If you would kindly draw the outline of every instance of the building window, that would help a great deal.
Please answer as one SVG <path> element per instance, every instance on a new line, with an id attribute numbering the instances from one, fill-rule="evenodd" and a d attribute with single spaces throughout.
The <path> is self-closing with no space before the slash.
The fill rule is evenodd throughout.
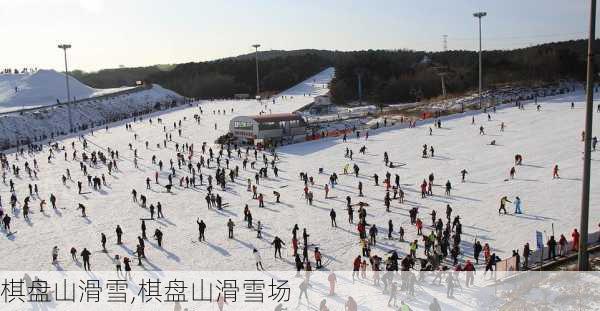
<path id="1" fill-rule="evenodd" d="M 253 129 L 253 125 L 251 122 L 241 121 L 234 121 L 234 127 L 235 129 L 246 130 L 251 130 Z"/>
<path id="2" fill-rule="evenodd" d="M 280 126 L 279 122 L 266 122 L 262 123 L 259 123 L 259 130 L 270 130 L 279 129 L 280 127 Z"/>

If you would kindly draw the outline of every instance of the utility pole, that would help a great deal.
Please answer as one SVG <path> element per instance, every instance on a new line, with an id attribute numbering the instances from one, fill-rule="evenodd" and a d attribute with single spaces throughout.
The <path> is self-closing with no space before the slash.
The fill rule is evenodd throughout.
<path id="1" fill-rule="evenodd" d="M 258 97 L 260 93 L 259 79 L 258 62 L 258 48 L 262 45 L 258 44 L 255 44 L 251 46 L 255 48 L 255 54 L 256 72 L 256 96 Z"/>
<path id="2" fill-rule="evenodd" d="M 478 18 L 479 26 L 479 85 L 478 89 L 479 97 L 479 109 L 483 108 L 482 107 L 482 47 L 481 26 L 481 18 L 487 15 L 487 13 L 485 12 L 477 12 L 472 15 L 477 18 Z"/>
<path id="3" fill-rule="evenodd" d="M 587 248 L 588 236 L 589 211 L 590 189 L 591 153 L 592 126 L 593 118 L 593 96 L 594 64 L 593 60 L 594 54 L 595 27 L 596 19 L 596 0 L 590 0 L 590 17 L 588 45 L 587 66 L 586 102 L 584 156 L 583 171 L 581 208 L 580 233 L 578 255 L 578 267 L 579 271 L 585 271 L 589 270 L 589 265 Z"/>
<path id="4" fill-rule="evenodd" d="M 69 82 L 69 75 L 67 63 L 67 49 L 71 48 L 71 44 L 61 44 L 57 46 L 64 51 L 65 74 L 66 81 L 67 99 L 67 104 L 68 116 L 70 132 L 72 133 L 74 129 L 72 120 L 71 103 L 70 91 Z"/>

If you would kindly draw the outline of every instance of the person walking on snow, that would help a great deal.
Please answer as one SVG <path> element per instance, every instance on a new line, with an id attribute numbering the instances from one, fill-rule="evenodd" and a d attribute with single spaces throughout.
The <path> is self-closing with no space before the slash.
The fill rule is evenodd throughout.
<path id="1" fill-rule="evenodd" d="M 206 224 L 202 221 L 204 220 L 199 220 L 199 217 L 197 220 L 199 235 L 199 241 L 205 241 L 205 234 Z"/>
<path id="2" fill-rule="evenodd" d="M 230 217 L 227 223 L 228 231 L 228 237 L 229 239 L 233 239 L 234 237 L 233 233 L 233 229 L 235 225 L 231 219 Z"/>
<path id="3" fill-rule="evenodd" d="M 559 173 L 559 169 L 558 164 L 556 164 L 553 169 L 553 179 L 559 179 L 560 177 L 558 171 Z"/>
<path id="4" fill-rule="evenodd" d="M 330 212 L 331 224 L 332 227 L 337 227 L 336 218 L 336 213 L 334 209 L 332 208 Z"/>

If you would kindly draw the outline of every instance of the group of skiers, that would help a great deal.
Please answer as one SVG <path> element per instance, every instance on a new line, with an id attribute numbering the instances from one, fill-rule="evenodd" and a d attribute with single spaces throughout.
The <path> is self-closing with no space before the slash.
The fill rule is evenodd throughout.
<path id="1" fill-rule="evenodd" d="M 134 141 L 128 145 L 132 160 L 127 159 L 114 148 L 90 147 L 91 142 L 83 136 L 72 142 L 70 148 L 50 143 L 48 148 L 31 148 L 27 156 L 22 149 L 15 154 L 16 160 L 10 165 L 7 155 L 0 154 L 3 182 L 11 191 L 10 203 L 14 210 L 19 201 L 15 189 L 15 180 L 19 180 L 20 163 L 17 157 L 33 159 L 24 162 L 24 170 L 33 180 L 40 170 L 35 156 L 47 149 L 49 166 L 63 151 L 66 164 L 78 164 L 82 180 L 88 180 L 87 186 L 101 194 L 110 185 L 104 173 L 90 174 L 88 169 L 105 170 L 109 179 L 123 173 L 124 161 L 130 161 L 138 170 L 143 157 L 133 144 L 142 143 L 150 153 L 150 145 L 167 150 L 177 159 L 160 159 L 155 155 L 144 166 L 154 172 L 154 176 L 146 177 L 145 182 L 147 191 L 158 185 L 164 187 L 165 192 L 191 191 L 206 183 L 204 198 L 209 209 L 223 210 L 228 207 L 223 194 L 238 186 L 241 174 L 247 175 L 247 190 L 258 208 L 265 208 L 264 181 L 269 179 L 269 170 L 277 181 L 279 160 L 275 150 L 265 151 L 224 143 L 216 150 L 204 142 L 197 154 L 193 143 L 181 142 L 184 132 L 181 119 L 168 126 L 159 118 L 165 136 L 150 144 L 150 140 L 141 141 L 135 132 Z M 382 186 L 377 172 L 369 179 L 356 163 L 352 163 L 352 173 L 348 163 L 343 169 L 344 178 L 357 180 L 356 196 L 363 200 L 353 204 L 351 195 L 346 196 L 346 211 L 348 215 L 348 226 L 355 227 L 358 237 L 353 250 L 358 254 L 351 263 L 353 277 L 367 279 L 367 267 L 371 266 L 373 283 L 377 286 L 382 283 L 385 292 L 390 294 L 390 302 L 398 289 L 393 279 L 395 271 L 409 271 L 418 267 L 423 271 L 438 271 L 445 274 L 449 288 L 458 281 L 449 273 L 450 269 L 467 272 L 466 286 L 473 285 L 473 275 L 482 252 L 486 271 L 494 270 L 499 258 L 488 244 L 475 239 L 473 246 L 473 262 L 469 259 L 461 263 L 459 257 L 466 252 L 462 243 L 463 231 L 461 216 L 454 215 L 450 203 L 445 206 L 445 220 L 432 208 L 430 225 L 424 218 L 420 207 L 414 205 L 408 210 L 410 225 L 396 225 L 391 217 L 387 222 L 387 239 L 407 243 L 407 256 L 401 257 L 395 249 L 382 258 L 372 250 L 377 245 L 381 229 L 375 224 L 380 219 L 368 219 L 367 208 L 372 208 L 366 200 L 371 198 L 363 183 L 372 180 L 368 187 L 384 187 L 383 207 L 391 214 L 395 200 L 401 209 L 405 203 L 405 189 L 400 183 L 400 175 L 389 171 L 381 172 Z M 296 272 L 310 271 L 324 267 L 323 255 L 316 236 L 310 239 L 306 226 L 299 234 L 300 227 L 295 223 L 289 242 Z M 298 186 L 303 188 L 302 196 L 310 206 L 306 207 L 313 213 L 314 191 L 323 191 L 325 200 L 334 199 L 331 194 L 341 181 L 337 174 L 320 169 L 318 175 L 313 176 L 304 170 L 299 174 Z M 164 218 L 162 204 L 158 201 L 149 205 L 147 196 L 133 189 L 131 193 L 133 202 L 143 209 L 148 209 L 151 218 L 141 219 L 140 234 L 134 242 L 138 265 L 143 265 L 142 259 L 146 258 L 147 222 Z M 40 212 L 44 207 L 43 190 L 35 184 L 28 184 L 28 195 L 22 201 L 23 218 L 29 221 L 29 205 L 32 200 L 40 200 Z M 257 239 L 263 239 L 263 222 L 254 218 L 251 207 L 246 203 L 243 214 L 247 229 L 255 231 Z M 548 240 L 549 258 L 561 255 L 566 253 L 566 238 L 562 235 L 557 243 L 553 236 Z M 421 199 L 434 197 L 435 176 L 431 172 L 420 184 Z M 514 203 L 514 214 L 522 214 L 522 202 L 518 195 L 511 202 L 506 195 L 500 199 L 499 213 L 507 214 L 507 203 Z M 84 184 L 72 175 L 69 167 L 61 179 L 66 190 L 70 182 L 77 184 L 77 195 L 85 195 Z M 131 271 L 130 258 L 116 254 L 111 257 L 116 270 L 121 273 L 124 264 L 126 275 Z M 272 244 L 275 259 L 283 259 L 281 250 L 288 244 L 274 232 Z M 197 219 L 199 242 L 206 242 L 209 218 Z M 229 239 L 235 239 L 236 219 L 229 218 L 223 225 Z M 85 270 L 91 270 L 91 253 L 85 246 L 79 254 Z M 259 248 L 253 247 L 251 251 L 257 270 L 265 270 Z M 10 233 L 11 218 L 2 208 L 0 197 L 0 214 L 5 232 Z M 105 253 L 110 251 L 106 244 L 114 237 L 100 232 L 100 246 Z M 163 231 L 156 225 L 153 236 L 159 248 L 163 247 Z M 328 209 L 332 230 L 338 228 L 336 208 Z M 67 203 L 57 200 L 56 194 L 50 194 L 49 198 L 52 208 L 63 208 Z M 407 274 L 402 279 L 401 290 L 409 290 L 415 281 Z M 422 157 L 435 157 L 434 146 L 423 144 Z M 384 151 L 383 160 L 385 170 L 395 167 L 389 153 Z M 123 229 L 118 225 L 115 230 L 116 244 L 123 245 Z M 353 149 L 346 147 L 343 161 L 356 161 Z M 78 202 L 75 208 L 81 211 L 83 217 L 90 218 L 89 208 Z M 58 264 L 60 249 L 56 245 L 52 249 L 52 263 Z M 443 185 L 445 196 L 450 197 L 453 186 L 449 179 Z M 522 254 L 526 268 L 531 251 L 527 243 Z M 273 204 L 280 204 L 281 192 L 273 190 Z M 572 249 L 576 250 L 579 237 L 578 232 L 574 229 Z M 367 145 L 359 147 L 359 156 L 367 156 Z M 558 164 L 553 167 L 553 178 L 560 179 Z M 77 250 L 73 246 L 70 251 L 72 259 L 78 261 Z M 413 230 L 417 239 L 405 239 L 408 230 Z M 515 155 L 515 166 L 522 165 L 522 155 Z M 468 170 L 459 171 L 461 181 L 465 182 Z M 513 166 L 508 174 L 512 180 L 517 170 Z M 126 130 L 134 133 L 132 124 L 127 123 Z M 179 139 L 173 140 L 171 132 L 177 133 Z M 6 174 L 12 174 L 15 179 L 6 180 Z M 323 174 L 328 179 L 324 182 L 318 182 Z M 434 127 L 441 128 L 441 121 L 437 120 Z M 360 130 L 354 130 L 356 138 L 360 138 Z M 485 135 L 484 126 L 480 126 L 480 134 Z M 200 115 L 193 117 L 199 125 Z M 175 231 L 167 233 L 177 239 Z M 354 222 L 355 211 L 359 220 Z M 520 256 L 517 250 L 513 256 Z M 363 136 L 368 139 L 368 132 Z"/>

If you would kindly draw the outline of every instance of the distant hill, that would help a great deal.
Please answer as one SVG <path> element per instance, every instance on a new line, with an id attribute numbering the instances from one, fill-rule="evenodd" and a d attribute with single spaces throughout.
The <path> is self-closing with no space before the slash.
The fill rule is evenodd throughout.
<path id="1" fill-rule="evenodd" d="M 282 90 L 295 84 L 329 66 L 335 67 L 336 76 L 331 82 L 332 99 L 337 103 L 346 103 L 358 99 L 358 72 L 362 76 L 363 99 L 373 102 L 386 103 L 404 102 L 440 96 L 442 92 L 440 73 L 444 73 L 447 92 L 452 93 L 462 93 L 476 89 L 478 82 L 478 60 L 476 51 L 459 50 L 440 52 L 401 50 L 334 51 L 312 49 L 259 51 L 261 90 L 268 93 Z M 146 80 L 164 85 L 186 96 L 204 98 L 215 98 L 230 97 L 237 93 L 248 93 L 253 95 L 256 91 L 254 52 L 212 61 L 173 65 L 166 68 L 158 66 L 102 70 L 96 73 L 77 72 L 75 76 L 93 87 L 114 87 L 131 84 L 138 80 Z M 543 44 L 520 49 L 485 51 L 483 57 L 484 87 L 492 87 L 497 84 L 512 83 L 534 84 L 559 81 L 565 79 L 584 80 L 585 74 L 587 40 L 573 40 Z"/>
<path id="2" fill-rule="evenodd" d="M 170 70 L 177 65 L 153 65 L 155 66 L 140 67 L 105 69 L 95 72 L 84 72 L 80 70 L 76 70 L 70 73 L 85 84 L 98 88 L 111 88 L 125 86 L 134 86 L 136 82 L 146 80 L 148 76 L 157 73 Z"/>
<path id="3" fill-rule="evenodd" d="M 298 50 L 292 50 L 288 51 L 284 50 L 276 50 L 258 51 L 258 57 L 259 61 L 264 60 L 268 60 L 281 57 L 296 56 L 310 54 L 316 55 L 325 59 L 333 61 L 335 58 L 336 51 L 327 50 L 307 49 L 302 49 Z M 231 57 L 227 57 L 219 60 L 228 60 L 232 59 L 241 60 L 255 60 L 255 54 L 253 51 L 252 53 L 244 54 L 236 56 Z"/>
<path id="4" fill-rule="evenodd" d="M 171 70 L 152 74 L 147 79 L 171 89 L 185 96 L 197 98 L 230 98 L 239 93 L 256 95 L 256 70 L 254 58 L 230 58 L 207 62 L 180 64 Z M 326 68 L 331 66 L 331 62 L 318 55 L 310 53 L 269 58 L 262 59 L 259 64 L 260 82 L 260 89 L 262 94 L 268 94 L 281 91 L 293 86 Z"/>

